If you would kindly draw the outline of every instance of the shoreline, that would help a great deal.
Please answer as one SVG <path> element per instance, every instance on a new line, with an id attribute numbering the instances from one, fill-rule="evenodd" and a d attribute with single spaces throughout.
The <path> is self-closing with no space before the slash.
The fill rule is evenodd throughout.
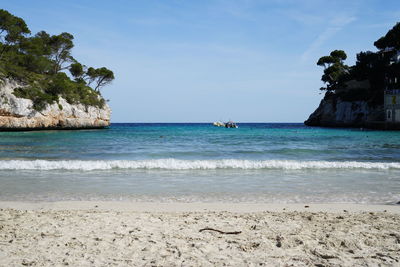
<path id="1" fill-rule="evenodd" d="M 316 212 L 339 213 L 344 211 L 353 212 L 387 212 L 400 214 L 400 205 L 394 204 L 365 204 L 343 203 L 291 203 L 287 204 L 267 203 L 249 203 L 209 202 L 189 202 L 185 203 L 179 202 L 153 202 L 107 201 L 64 201 L 46 202 L 24 201 L 0 201 L 0 209 L 33 210 L 89 210 L 93 209 L 107 211 L 155 212 L 222 212 L 245 213 L 274 212 Z"/>

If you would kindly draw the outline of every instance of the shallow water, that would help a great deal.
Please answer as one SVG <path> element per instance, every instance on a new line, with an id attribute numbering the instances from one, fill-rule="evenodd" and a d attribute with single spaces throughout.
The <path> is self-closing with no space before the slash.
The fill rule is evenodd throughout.
<path id="1" fill-rule="evenodd" d="M 357 129 L 334 129 L 307 127 L 300 124 L 239 124 L 239 129 L 229 129 L 214 127 L 209 124 L 113 124 L 110 129 L 100 130 L 25 132 L 0 132 L 0 200 L 71 200 L 80 199 L 166 201 L 225 201 L 248 202 L 343 202 L 366 203 L 394 203 L 400 200 L 400 132 L 388 131 L 368 131 Z"/>

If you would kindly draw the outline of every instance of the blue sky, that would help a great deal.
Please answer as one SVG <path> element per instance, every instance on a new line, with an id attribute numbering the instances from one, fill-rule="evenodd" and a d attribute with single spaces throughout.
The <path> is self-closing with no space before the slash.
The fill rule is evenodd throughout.
<path id="1" fill-rule="evenodd" d="M 322 96 L 318 89 L 323 85 L 320 79 L 323 70 L 315 64 L 319 57 L 327 54 L 334 49 L 344 49 L 348 55 L 347 64 L 354 64 L 356 52 L 369 50 L 376 51 L 372 43 L 383 35 L 400 20 L 400 1 L 356 0 L 349 1 L 295 0 L 230 0 L 196 0 L 91 1 L 85 0 L 53 1 L 1 0 L 1 7 L 25 20 L 34 34 L 42 29 L 52 34 L 71 32 L 75 38 L 74 57 L 83 64 L 96 67 L 106 66 L 114 71 L 116 78 L 113 84 L 101 90 L 113 109 L 112 122 L 206 122 L 231 119 L 242 122 L 303 122 L 317 106 Z"/>

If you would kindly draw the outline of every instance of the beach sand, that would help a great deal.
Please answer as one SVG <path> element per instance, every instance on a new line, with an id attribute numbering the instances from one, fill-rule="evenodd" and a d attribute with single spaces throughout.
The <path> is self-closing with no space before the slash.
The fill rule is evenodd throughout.
<path id="1" fill-rule="evenodd" d="M 82 202 L 33 203 L 13 202 L 0 202 L 0 266 L 140 266 L 354 266 L 375 266 L 379 265 L 400 266 L 400 206 L 388 205 L 320 204 L 260 204 L 196 203 Z M 205 227 L 225 232 L 241 232 L 228 234 L 210 230 L 199 231 Z"/>

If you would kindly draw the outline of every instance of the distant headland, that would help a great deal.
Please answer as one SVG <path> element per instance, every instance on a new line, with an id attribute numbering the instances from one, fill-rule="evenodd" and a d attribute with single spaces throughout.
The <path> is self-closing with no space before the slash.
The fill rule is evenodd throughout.
<path id="1" fill-rule="evenodd" d="M 71 51 L 74 46 L 73 41 L 74 37 L 70 33 L 64 32 L 58 35 L 51 35 L 43 30 L 33 35 L 23 19 L 11 14 L 7 10 L 0 9 L 0 130 L 21 130 L 62 129 L 101 128 L 109 126 L 111 111 L 101 94 L 100 89 L 114 80 L 114 72 L 104 67 L 98 68 L 88 67 L 80 63 L 72 56 Z"/>
<path id="2" fill-rule="evenodd" d="M 321 57 L 316 64 L 324 68 L 324 72 L 321 79 L 326 86 L 320 89 L 326 92 L 319 106 L 309 117 L 305 122 L 306 125 L 312 126 L 335 127 L 361 127 L 379 129 L 400 129 L 400 23 L 397 23 L 393 28 L 388 31 L 386 35 L 373 42 L 378 52 L 361 52 L 357 54 L 357 60 L 355 66 L 348 66 L 343 63 L 347 56 L 343 50 L 334 50 L 329 55 Z"/>

